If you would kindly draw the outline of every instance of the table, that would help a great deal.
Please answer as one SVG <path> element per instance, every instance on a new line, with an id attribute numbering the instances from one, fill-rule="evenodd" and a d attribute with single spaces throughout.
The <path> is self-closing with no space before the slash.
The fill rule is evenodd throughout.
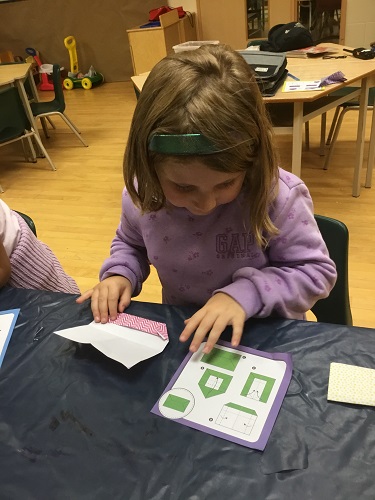
<path id="1" fill-rule="evenodd" d="M 40 139 L 40 137 L 37 126 L 32 112 L 27 94 L 23 83 L 28 79 L 34 100 L 39 101 L 37 89 L 31 73 L 32 63 L 15 63 L 13 64 L 8 64 L 0 65 L 0 86 L 4 86 L 15 85 L 18 89 L 22 101 L 27 115 L 31 125 Z"/>
<path id="2" fill-rule="evenodd" d="M 242 345 L 271 352 L 291 352 L 295 371 L 287 394 L 264 452 L 255 451 L 178 424 L 154 415 L 150 411 L 186 354 L 188 346 L 177 341 L 184 320 L 192 311 L 188 309 L 133 301 L 128 312 L 166 323 L 171 340 L 161 354 L 137 365 L 129 370 L 88 345 L 78 344 L 51 333 L 56 329 L 86 324 L 92 320 L 89 304 L 75 305 L 75 295 L 5 288 L 0 291 L 1 309 L 22 308 L 0 372 L 0 459 L 1 499 L 23 500 L 27 498 L 63 500 L 72 499 L 180 500 L 263 499 L 374 499 L 375 435 L 375 408 L 326 401 L 329 362 L 340 362 L 374 368 L 375 358 L 375 330 L 282 319 L 253 320 L 247 321 Z"/>
<path id="3" fill-rule="evenodd" d="M 347 59 L 297 58 L 289 58 L 287 64 L 287 70 L 301 80 L 314 80 L 322 78 L 334 73 L 340 69 L 348 80 L 344 82 L 327 86 L 321 91 L 311 91 L 284 93 L 280 88 L 273 97 L 265 97 L 264 101 L 272 106 L 282 103 L 288 103 L 293 104 L 293 127 L 274 128 L 276 133 L 292 133 L 292 172 L 301 178 L 301 168 L 303 124 L 308 121 L 353 98 L 359 98 L 360 104 L 357 132 L 356 150 L 354 164 L 352 195 L 357 198 L 360 194 L 360 177 L 363 161 L 368 93 L 369 87 L 375 85 L 375 59 L 366 61 L 355 58 L 349 54 L 342 51 L 343 46 L 324 42 L 323 46 L 330 46 L 338 50 L 338 55 L 342 54 L 347 55 Z M 372 173 L 375 156 L 375 107 L 372 116 L 372 121 L 369 144 L 369 150 L 365 186 L 371 188 Z M 348 86 L 358 88 L 351 93 L 344 96 L 331 99 L 331 93 Z M 136 91 L 140 91 L 148 75 L 144 74 L 132 78 Z M 304 108 L 312 108 L 313 111 L 304 112 Z"/>
<path id="4" fill-rule="evenodd" d="M 341 50 L 346 47 L 335 44 L 325 43 L 321 45 L 333 47 L 338 50 L 337 55 L 347 55 L 346 59 L 333 59 L 311 58 L 307 59 L 289 58 L 287 64 L 287 70 L 301 80 L 314 80 L 322 78 L 334 73 L 339 70 L 345 75 L 346 81 L 338 84 L 328 85 L 321 91 L 316 91 L 292 93 L 283 93 L 281 89 L 273 97 L 265 98 L 265 102 L 271 105 L 279 103 L 293 103 L 293 126 L 291 130 L 293 135 L 292 148 L 292 172 L 301 177 L 301 166 L 303 123 L 308 121 L 353 98 L 359 98 L 360 104 L 358 123 L 352 194 L 355 198 L 360 195 L 360 176 L 363 163 L 367 106 L 369 87 L 375 85 L 375 60 L 360 60 Z M 372 172 L 375 156 L 375 107 L 372 116 L 372 123 L 369 142 L 370 146 L 368 158 L 365 186 L 371 188 Z M 345 87 L 360 87 L 348 95 L 333 100 L 327 99 L 333 92 Z M 314 104 L 316 109 L 311 112 L 304 113 L 305 104 Z"/>

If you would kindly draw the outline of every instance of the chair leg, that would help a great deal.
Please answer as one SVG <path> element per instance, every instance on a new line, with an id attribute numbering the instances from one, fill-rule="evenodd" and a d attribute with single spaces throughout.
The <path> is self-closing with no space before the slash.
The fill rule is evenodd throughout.
<path id="1" fill-rule="evenodd" d="M 30 148 L 28 152 L 27 149 L 26 150 L 24 139 L 21 140 L 23 150 L 24 158 L 25 156 L 25 161 L 27 161 L 27 163 L 30 159 Z"/>
<path id="2" fill-rule="evenodd" d="M 60 114 L 60 115 L 66 123 L 75 134 L 81 142 L 85 147 L 88 147 L 88 144 L 84 141 L 80 135 L 80 133 L 67 116 L 63 113 Z"/>
<path id="3" fill-rule="evenodd" d="M 326 154 L 325 159 L 323 167 L 324 170 L 327 170 L 337 138 L 340 130 L 344 115 L 348 109 L 349 108 L 344 108 L 341 112 L 336 124 L 333 135 L 327 155 Z"/>
<path id="4" fill-rule="evenodd" d="M 4 193 L 4 189 L 2 187 L 0 183 L 0 193 Z"/>
<path id="5" fill-rule="evenodd" d="M 22 142 L 23 149 L 25 158 L 27 161 L 31 160 L 31 162 L 36 163 L 37 161 L 36 153 L 30 136 L 29 138 L 29 136 L 25 138 L 27 139 L 23 139 Z M 28 152 L 26 152 L 24 141 L 27 140 L 28 148 Z"/>
<path id="6" fill-rule="evenodd" d="M 334 131 L 336 125 L 340 110 L 340 106 L 338 106 L 335 110 L 335 112 L 330 129 L 327 139 L 326 144 L 328 146 L 330 145 L 331 141 Z"/>
<path id="7" fill-rule="evenodd" d="M 46 118 L 46 119 L 49 123 L 51 127 L 51 128 L 55 130 L 56 128 L 54 124 L 49 116 L 44 117 Z"/>
<path id="8" fill-rule="evenodd" d="M 50 157 L 47 152 L 38 136 L 32 128 L 31 130 L 33 133 L 33 135 L 37 143 L 45 157 L 48 161 L 49 162 L 52 169 L 52 170 L 56 171 L 56 168 Z"/>
<path id="9" fill-rule="evenodd" d="M 50 138 L 47 127 L 46 122 L 46 121 L 45 117 L 41 117 L 40 119 L 41 123 L 44 133 L 44 134 L 47 139 Z"/>

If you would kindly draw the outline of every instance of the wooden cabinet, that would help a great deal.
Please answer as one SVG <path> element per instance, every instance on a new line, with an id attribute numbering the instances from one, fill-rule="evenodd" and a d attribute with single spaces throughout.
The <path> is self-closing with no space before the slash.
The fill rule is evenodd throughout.
<path id="1" fill-rule="evenodd" d="M 180 37 L 180 42 L 178 43 L 183 43 L 189 41 L 193 41 L 197 40 L 196 17 L 196 13 L 191 13 L 180 19 L 179 23 Z"/>
<path id="2" fill-rule="evenodd" d="M 160 27 L 149 27 L 141 28 L 140 26 L 127 30 L 134 73 L 135 76 L 151 70 L 156 63 L 169 54 L 173 52 L 173 46 L 189 40 L 196 40 L 195 21 L 195 17 L 193 17 L 193 26 L 187 16 L 181 19 L 179 19 L 176 9 L 160 16 Z"/>
<path id="3" fill-rule="evenodd" d="M 177 11 L 173 10 L 161 16 L 160 17 L 160 27 L 147 27 L 143 28 L 139 26 L 131 29 L 127 30 L 133 67 L 134 74 L 137 75 L 151 70 L 156 63 L 173 51 L 172 46 L 180 43 L 180 37 L 179 20 Z"/>
<path id="4" fill-rule="evenodd" d="M 229 45 L 235 50 L 246 48 L 248 37 L 247 14 L 247 4 L 246 0 L 197 0 L 197 35 L 199 40 L 216 40 Z"/>

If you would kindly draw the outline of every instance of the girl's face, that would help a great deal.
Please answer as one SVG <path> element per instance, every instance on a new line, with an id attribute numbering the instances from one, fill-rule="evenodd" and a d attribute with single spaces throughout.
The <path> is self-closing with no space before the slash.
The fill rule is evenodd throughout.
<path id="1" fill-rule="evenodd" d="M 220 205 L 229 203 L 237 197 L 241 190 L 245 176 L 245 172 L 236 172 L 234 173 L 222 172 L 211 169 L 196 159 L 189 162 L 178 162 L 178 160 L 168 160 L 157 168 L 157 172 L 160 183 L 165 196 L 168 202 L 177 207 L 185 208 L 194 215 L 207 215 L 213 211 Z"/>

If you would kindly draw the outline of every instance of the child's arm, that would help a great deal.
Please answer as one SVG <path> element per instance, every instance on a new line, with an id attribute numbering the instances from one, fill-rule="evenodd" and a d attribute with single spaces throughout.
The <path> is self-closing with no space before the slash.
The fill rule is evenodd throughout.
<path id="1" fill-rule="evenodd" d="M 122 209 L 121 220 L 115 236 L 112 242 L 110 252 L 110 257 L 104 262 L 100 271 L 100 281 L 114 275 L 123 277 L 129 280 L 132 286 L 132 296 L 139 295 L 143 283 L 147 278 L 150 272 L 150 267 L 147 256 L 147 252 L 144 240 L 139 227 L 139 223 L 141 216 L 140 211 L 133 203 L 124 189 L 122 199 Z"/>
<path id="2" fill-rule="evenodd" d="M 5 250 L 4 246 L 2 242 L 0 242 L 0 287 L 4 286 L 8 281 L 10 277 L 11 273 L 11 266 L 9 258 Z"/>
<path id="3" fill-rule="evenodd" d="M 305 313 L 319 300 L 328 296 L 336 281 L 337 276 L 335 264 L 330 258 L 325 244 L 314 219 L 312 199 L 305 185 L 300 180 L 283 195 L 275 205 L 273 215 L 279 234 L 271 239 L 266 250 L 268 264 L 262 268 L 245 267 L 236 271 L 233 275 L 231 284 L 216 291 L 224 292 L 239 302 L 246 312 L 246 318 L 277 316 L 287 318 L 303 318 Z"/>
<path id="4" fill-rule="evenodd" d="M 306 187 L 301 183 L 287 190 L 283 203 L 276 204 L 273 215 L 280 234 L 271 239 L 265 253 L 268 259 L 268 264 L 261 268 L 247 267 L 238 269 L 232 276 L 232 283 L 216 291 L 206 304 L 186 322 L 186 326 L 180 337 L 180 341 L 185 341 L 195 332 L 190 349 L 195 352 L 207 334 L 208 336 L 205 352 L 209 352 L 228 324 L 233 327 L 232 345 L 236 346 L 241 338 L 243 322 L 250 317 L 262 317 L 277 316 L 286 318 L 303 319 L 305 313 L 320 299 L 328 296 L 335 283 L 337 276 L 335 266 L 328 254 L 326 246 L 316 224 L 313 213 L 312 201 Z"/>
<path id="5" fill-rule="evenodd" d="M 147 257 L 147 253 L 141 233 L 137 226 L 137 222 L 140 216 L 139 211 L 133 204 L 124 189 L 121 221 L 111 245 L 110 256 L 103 264 L 100 273 L 100 283 L 77 298 L 77 303 L 81 303 L 91 297 L 91 308 L 96 321 L 106 323 L 109 316 L 113 319 L 129 305 L 131 297 L 139 294 L 143 283 L 149 275 L 150 267 Z"/>

